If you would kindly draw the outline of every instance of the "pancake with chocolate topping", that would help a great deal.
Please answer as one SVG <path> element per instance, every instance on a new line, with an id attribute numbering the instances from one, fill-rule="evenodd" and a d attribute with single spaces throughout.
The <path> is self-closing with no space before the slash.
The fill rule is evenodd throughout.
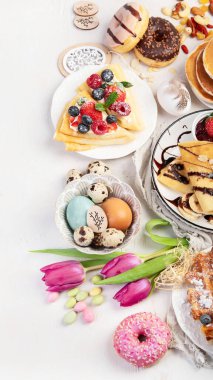
<path id="1" fill-rule="evenodd" d="M 157 67 L 161 67 L 166 66 L 171 63 L 175 60 L 179 52 L 180 46 L 180 35 L 176 29 L 169 21 L 159 17 L 150 17 L 148 28 L 143 37 L 139 42 L 135 48 L 134 51 L 137 58 L 144 63 L 149 66 Z"/>

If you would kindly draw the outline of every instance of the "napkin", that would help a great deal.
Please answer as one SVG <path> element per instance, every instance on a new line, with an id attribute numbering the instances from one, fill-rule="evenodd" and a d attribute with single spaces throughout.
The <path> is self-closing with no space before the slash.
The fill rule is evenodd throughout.
<path id="1" fill-rule="evenodd" d="M 157 133 L 148 140 L 146 144 L 133 154 L 133 160 L 135 168 L 135 185 L 139 193 L 151 209 L 162 218 L 170 222 L 176 235 L 180 237 L 185 237 L 189 240 L 190 246 L 193 250 L 198 251 L 204 250 L 212 247 L 213 243 L 213 233 L 209 234 L 176 218 L 162 202 L 156 190 L 154 189 L 151 178 L 151 160 L 152 152 L 159 137 L 162 133 L 165 127 L 159 127 Z M 182 351 L 186 357 L 190 360 L 198 367 L 202 367 L 213 368 L 213 358 L 212 358 L 193 343 L 185 334 L 180 327 L 177 321 L 173 308 L 171 307 L 167 314 L 167 321 L 173 333 L 173 338 L 171 348 L 173 348 Z"/>

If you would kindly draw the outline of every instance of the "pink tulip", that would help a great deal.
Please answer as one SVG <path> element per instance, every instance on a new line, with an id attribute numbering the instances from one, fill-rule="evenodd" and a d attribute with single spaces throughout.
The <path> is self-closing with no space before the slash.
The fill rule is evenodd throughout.
<path id="1" fill-rule="evenodd" d="M 48 287 L 47 290 L 51 292 L 62 292 L 62 291 L 74 288 L 80 285 L 84 281 L 85 277 L 85 272 L 83 266 L 78 261 L 72 260 L 61 262 L 45 266 L 40 270 L 45 273 L 42 279 Z"/>
<path id="2" fill-rule="evenodd" d="M 105 278 L 107 278 L 112 277 L 129 270 L 142 263 L 139 257 L 134 254 L 130 253 L 126 253 L 128 254 L 123 254 L 111 260 L 102 268 L 101 273 Z"/>
<path id="3" fill-rule="evenodd" d="M 141 301 L 146 298 L 149 294 L 152 288 L 150 281 L 148 279 L 144 278 L 131 283 L 126 284 L 126 285 L 117 292 L 113 298 L 119 302 L 120 302 L 120 306 L 125 306 L 123 307 L 131 306 Z"/>

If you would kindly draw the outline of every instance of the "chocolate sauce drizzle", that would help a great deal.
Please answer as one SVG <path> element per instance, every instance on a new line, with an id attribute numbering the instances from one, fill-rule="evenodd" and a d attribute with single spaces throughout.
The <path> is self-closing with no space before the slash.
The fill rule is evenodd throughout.
<path id="1" fill-rule="evenodd" d="M 131 6 L 129 4 L 125 4 L 124 7 L 125 9 L 129 11 L 132 15 L 138 19 L 138 21 L 141 21 L 142 20 L 139 12 Z"/>
<path id="2" fill-rule="evenodd" d="M 124 45 L 125 44 L 121 42 L 113 33 L 109 27 L 107 30 L 107 32 L 114 41 L 116 43 L 120 45 Z"/>
<path id="3" fill-rule="evenodd" d="M 130 30 L 126 25 L 122 23 L 122 21 L 118 19 L 116 15 L 114 15 L 114 17 L 118 23 L 119 23 L 121 27 L 131 34 L 132 36 L 136 37 L 137 35 Z"/>
<path id="4" fill-rule="evenodd" d="M 202 192 L 203 194 L 207 194 L 211 196 L 213 196 L 213 188 L 201 187 L 197 186 L 193 186 L 193 190 L 196 191 Z"/>

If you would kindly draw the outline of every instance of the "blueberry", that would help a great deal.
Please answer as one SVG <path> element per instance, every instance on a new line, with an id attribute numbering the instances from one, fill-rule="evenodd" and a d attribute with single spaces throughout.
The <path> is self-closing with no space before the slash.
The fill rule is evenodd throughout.
<path id="1" fill-rule="evenodd" d="M 212 321 L 212 320 L 211 316 L 207 314 L 203 314 L 202 316 L 201 314 L 200 321 L 203 325 L 207 325 L 211 323 Z"/>
<path id="2" fill-rule="evenodd" d="M 118 122 L 117 121 L 117 117 L 114 115 L 108 115 L 106 119 L 107 123 L 110 124 Z"/>
<path id="3" fill-rule="evenodd" d="M 92 91 L 92 95 L 93 99 L 98 100 L 99 100 L 103 99 L 104 95 L 104 91 L 105 92 L 103 88 L 97 88 L 99 89 L 95 89 Z"/>
<path id="4" fill-rule="evenodd" d="M 82 123 L 89 126 L 90 125 L 91 125 L 93 121 L 91 117 L 87 115 L 83 115 L 82 118 Z"/>
<path id="5" fill-rule="evenodd" d="M 78 126 L 78 132 L 83 134 L 87 133 L 90 129 L 90 127 L 89 126 L 82 123 L 81 122 Z"/>
<path id="6" fill-rule="evenodd" d="M 69 115 L 75 117 L 79 115 L 79 111 L 80 112 L 78 107 L 76 106 L 71 106 L 70 108 L 69 106 L 68 113 Z"/>
<path id="7" fill-rule="evenodd" d="M 111 70 L 107 69 L 105 70 L 101 73 L 101 77 L 105 82 L 109 82 L 112 81 L 112 80 L 114 76 L 113 72 Z"/>

